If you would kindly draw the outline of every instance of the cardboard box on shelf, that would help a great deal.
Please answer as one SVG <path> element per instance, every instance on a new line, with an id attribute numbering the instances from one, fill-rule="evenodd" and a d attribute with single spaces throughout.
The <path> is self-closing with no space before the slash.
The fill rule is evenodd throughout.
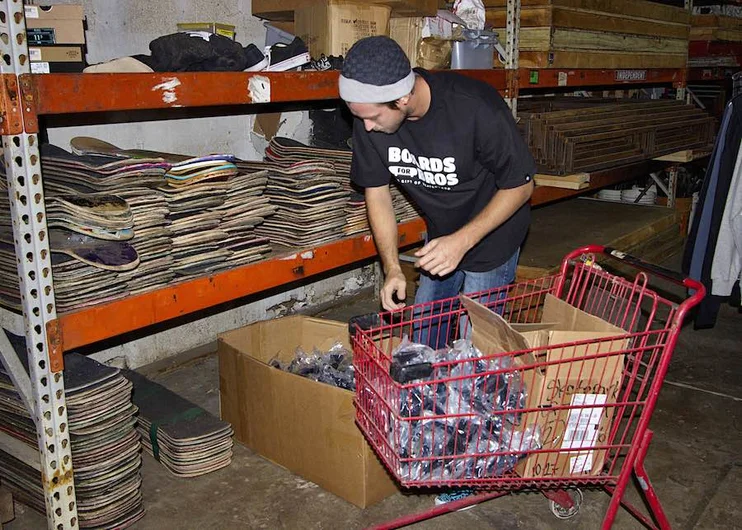
<path id="1" fill-rule="evenodd" d="M 223 419 L 233 424 L 236 438 L 258 454 L 362 508 L 373 504 L 397 492 L 397 487 L 355 424 L 355 412 L 352 392 L 307 379 L 269 366 L 269 361 L 276 357 L 284 361 L 293 360 L 297 346 L 309 352 L 315 347 L 326 350 L 338 341 L 350 350 L 347 324 L 301 316 L 292 316 L 253 324 L 218 336 L 221 412 Z"/>
<path id="2" fill-rule="evenodd" d="M 86 65 L 85 58 L 84 47 L 80 45 L 54 45 L 52 46 L 29 46 L 29 53 L 31 72 L 36 74 L 51 73 L 77 73 L 82 72 Z"/>
<path id="3" fill-rule="evenodd" d="M 389 22 L 390 8 L 386 6 L 348 3 L 341 0 L 328 0 L 322 3 L 299 9 L 295 13 L 295 34 L 306 43 L 312 56 L 316 58 L 322 54 L 335 56 L 344 55 L 356 41 L 368 36 L 389 35 Z"/>
<path id="4" fill-rule="evenodd" d="M 27 34 L 29 45 L 85 44 L 84 21 L 83 5 L 27 6 L 25 7 Z"/>
<path id="5" fill-rule="evenodd" d="M 610 405 L 618 400 L 624 369 L 624 351 L 628 344 L 626 338 L 609 341 L 595 341 L 581 346 L 549 348 L 531 355 L 514 358 L 524 367 L 539 362 L 567 362 L 522 370 L 521 376 L 527 390 L 526 407 L 544 410 L 524 414 L 517 429 L 539 428 L 543 450 L 560 450 L 552 453 L 535 452 L 520 461 L 514 470 L 522 477 L 597 475 L 605 463 L 606 451 L 585 449 L 605 442 L 612 424 L 614 409 Z M 463 301 L 472 323 L 472 341 L 485 354 L 553 346 L 568 343 L 625 335 L 625 331 L 599 318 L 581 311 L 551 295 L 546 295 L 540 324 L 512 325 L 482 305 L 464 297 Z M 596 408 L 552 410 L 555 406 L 583 406 L 596 405 Z M 584 356 L 612 353 L 604 358 L 581 360 Z M 578 424 L 583 430 L 576 434 Z"/>
<path id="6" fill-rule="evenodd" d="M 405 52 L 413 67 L 419 66 L 417 58 L 418 52 L 418 45 L 422 37 L 422 33 L 425 20 L 423 17 L 406 17 L 404 18 L 395 18 L 390 20 L 390 38 L 396 41 Z"/>
<path id="7" fill-rule="evenodd" d="M 252 14 L 257 17 L 275 21 L 294 21 L 295 11 L 315 5 L 323 2 L 323 0 L 252 0 Z M 391 8 L 391 17 L 430 16 L 434 16 L 439 6 L 438 0 L 377 0 L 368 2 L 357 2 L 366 5 L 385 5 Z"/>

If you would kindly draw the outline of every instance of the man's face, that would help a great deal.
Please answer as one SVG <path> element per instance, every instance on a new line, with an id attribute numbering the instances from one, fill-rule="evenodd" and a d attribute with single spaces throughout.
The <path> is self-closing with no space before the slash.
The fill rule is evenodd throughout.
<path id="1" fill-rule="evenodd" d="M 352 114 L 363 121 L 365 129 L 369 132 L 374 131 L 389 134 L 395 133 L 399 128 L 405 119 L 405 114 L 402 110 L 389 108 L 386 104 L 368 103 L 347 103 Z"/>

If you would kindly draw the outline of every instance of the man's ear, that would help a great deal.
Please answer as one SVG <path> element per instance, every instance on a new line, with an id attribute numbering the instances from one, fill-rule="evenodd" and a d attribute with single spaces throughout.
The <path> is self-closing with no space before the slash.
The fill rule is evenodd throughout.
<path id="1" fill-rule="evenodd" d="M 409 103 L 411 97 L 411 93 L 407 95 L 402 97 L 397 100 L 396 101 L 397 107 L 401 109 L 407 106 Z"/>

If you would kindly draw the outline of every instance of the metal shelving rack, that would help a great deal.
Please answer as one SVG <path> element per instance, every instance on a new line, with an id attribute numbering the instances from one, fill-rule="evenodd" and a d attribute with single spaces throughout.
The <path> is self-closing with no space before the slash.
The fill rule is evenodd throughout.
<path id="1" fill-rule="evenodd" d="M 0 0 L 0 44 L 4 61 L 0 61 L 0 123 L 22 297 L 23 316 L 0 309 L 0 327 L 27 338 L 30 378 L 26 373 L 4 333 L 0 333 L 0 356 L 33 416 L 37 429 L 41 459 L 39 465 L 29 461 L 29 453 L 0 432 L 0 447 L 41 469 L 49 529 L 62 530 L 78 528 L 63 378 L 63 352 L 307 278 L 376 256 L 372 236 L 365 234 L 311 248 L 281 253 L 266 260 L 206 277 L 189 280 L 120 300 L 68 313 L 56 314 L 38 142 L 39 115 L 237 105 L 295 102 L 338 99 L 337 72 L 124 74 L 54 74 L 34 75 L 30 74 L 23 5 L 19 0 Z M 508 0 L 508 60 L 506 69 L 461 71 L 466 75 L 481 79 L 504 91 L 515 113 L 519 89 L 536 88 L 663 84 L 685 87 L 685 70 L 668 69 L 645 70 L 643 76 L 621 78 L 616 70 L 539 69 L 539 83 L 531 84 L 530 69 L 519 69 L 517 59 L 520 0 Z M 531 204 L 540 205 L 591 191 L 649 173 L 654 162 L 649 161 L 591 174 L 590 188 L 578 190 L 536 187 Z M 399 225 L 399 246 L 411 245 L 424 240 L 425 225 L 419 219 Z"/>

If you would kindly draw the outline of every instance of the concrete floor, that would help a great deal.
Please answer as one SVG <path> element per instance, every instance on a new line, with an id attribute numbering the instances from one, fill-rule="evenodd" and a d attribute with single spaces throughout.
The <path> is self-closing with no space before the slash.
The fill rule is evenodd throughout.
<path id="1" fill-rule="evenodd" d="M 736 309 L 724 306 L 715 330 L 694 331 L 689 325 L 683 331 L 650 426 L 656 434 L 648 454 L 647 467 L 674 529 L 742 529 L 742 505 L 739 494 L 742 489 L 742 385 L 739 375 L 742 371 L 742 317 Z M 217 528 L 222 529 L 355 529 L 427 508 L 433 503 L 432 495 L 396 495 L 363 511 L 267 461 L 236 443 L 231 467 L 196 479 L 176 479 L 150 457 L 144 456 L 143 492 L 147 516 L 132 528 L 139 530 L 170 528 L 189 529 Z M 584 504 L 578 516 L 568 521 L 559 521 L 551 513 L 544 497 L 538 493 L 523 493 L 487 502 L 467 511 L 447 515 L 411 527 L 420 530 L 459 528 L 548 530 L 553 529 L 598 529 L 609 500 L 601 491 L 586 491 Z M 154 378 L 213 413 L 218 413 L 219 390 L 216 356 L 212 354 Z M 321 316 L 341 320 L 377 308 L 372 298 L 368 295 L 323 312 Z M 9 530 L 41 529 L 46 525 L 42 515 L 19 506 L 17 520 L 3 527 Z M 629 514 L 620 510 L 614 529 L 643 528 Z M 638 496 L 631 487 L 627 497 L 636 502 Z"/>

